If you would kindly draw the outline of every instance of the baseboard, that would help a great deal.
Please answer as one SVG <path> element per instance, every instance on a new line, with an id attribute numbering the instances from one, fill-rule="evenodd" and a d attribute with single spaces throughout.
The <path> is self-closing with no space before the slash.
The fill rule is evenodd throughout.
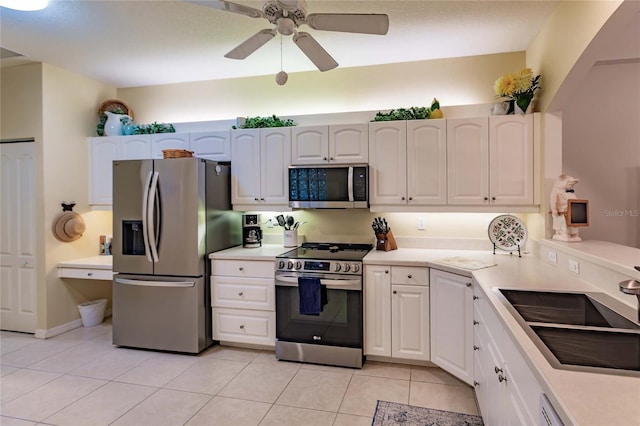
<path id="1" fill-rule="evenodd" d="M 46 339 L 54 337 L 72 330 L 83 326 L 82 320 L 80 318 L 49 329 L 36 329 L 34 337 L 40 339 Z M 105 309 L 105 318 L 110 317 L 112 313 L 110 308 Z"/>

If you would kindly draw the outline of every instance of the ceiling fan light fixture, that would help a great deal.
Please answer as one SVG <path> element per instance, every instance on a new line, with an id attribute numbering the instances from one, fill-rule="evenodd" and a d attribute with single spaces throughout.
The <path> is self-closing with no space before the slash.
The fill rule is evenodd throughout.
<path id="1" fill-rule="evenodd" d="M 295 30 L 295 25 L 294 21 L 288 18 L 281 18 L 277 20 L 277 31 L 282 35 L 288 36 L 289 35 L 293 34 Z"/>

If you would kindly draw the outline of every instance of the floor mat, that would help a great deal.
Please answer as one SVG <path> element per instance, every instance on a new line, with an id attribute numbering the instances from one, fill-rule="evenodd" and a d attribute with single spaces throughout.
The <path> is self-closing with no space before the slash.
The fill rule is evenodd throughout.
<path id="1" fill-rule="evenodd" d="M 376 411 L 373 419 L 372 426 L 411 425 L 448 426 L 482 426 L 483 422 L 480 416 L 466 414 L 427 408 L 379 400 L 377 404 Z"/>

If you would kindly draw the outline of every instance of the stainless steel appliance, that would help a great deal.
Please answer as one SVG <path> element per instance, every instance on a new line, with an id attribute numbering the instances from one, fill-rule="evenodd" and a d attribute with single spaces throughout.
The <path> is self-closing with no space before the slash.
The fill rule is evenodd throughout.
<path id="1" fill-rule="evenodd" d="M 115 345 L 181 352 L 198 353 L 212 344 L 208 253 L 241 244 L 241 215 L 230 210 L 230 165 L 196 158 L 176 158 L 159 160 L 137 160 L 117 161 L 113 162 L 113 269 L 115 273 L 113 285 L 113 341 Z"/>
<path id="2" fill-rule="evenodd" d="M 369 192 L 368 165 L 363 164 L 355 165 L 329 165 L 307 166 L 289 166 L 289 203 L 292 208 L 369 208 L 368 198 Z"/>
<path id="3" fill-rule="evenodd" d="M 262 235 L 262 230 L 260 225 L 261 217 L 259 214 L 243 214 L 242 219 L 243 247 L 252 248 L 261 247 Z"/>
<path id="4" fill-rule="evenodd" d="M 361 368 L 364 360 L 363 349 L 363 272 L 362 258 L 373 248 L 371 244 L 322 243 L 304 243 L 302 246 L 278 256 L 276 260 L 275 282 L 276 290 L 276 355 L 277 359 Z M 318 314 L 310 314 L 301 306 L 306 303 L 300 285 L 310 278 L 319 279 L 323 299 Z"/>

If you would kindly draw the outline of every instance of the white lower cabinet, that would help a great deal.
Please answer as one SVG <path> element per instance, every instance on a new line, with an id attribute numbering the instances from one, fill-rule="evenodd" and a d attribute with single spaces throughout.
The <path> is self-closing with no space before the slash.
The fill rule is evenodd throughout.
<path id="1" fill-rule="evenodd" d="M 530 425 L 539 424 L 539 403 L 542 392 L 541 387 L 495 312 L 483 291 L 478 284 L 474 283 L 474 385 L 484 423 L 488 425 Z"/>
<path id="2" fill-rule="evenodd" d="M 365 270 L 365 349 L 366 355 L 375 355 L 402 359 L 428 361 L 429 357 L 429 277 L 427 268 L 391 266 L 387 265 L 366 265 Z"/>
<path id="3" fill-rule="evenodd" d="M 274 261 L 227 259 L 223 260 L 213 259 L 212 263 L 211 292 L 213 313 L 212 318 L 213 339 L 219 341 L 261 345 L 275 347 L 275 297 L 274 274 L 275 266 Z"/>
<path id="4" fill-rule="evenodd" d="M 431 336 L 431 361 L 446 371 L 472 386 L 473 383 L 473 300 L 472 279 L 467 277 L 430 268 L 430 314 Z"/>

